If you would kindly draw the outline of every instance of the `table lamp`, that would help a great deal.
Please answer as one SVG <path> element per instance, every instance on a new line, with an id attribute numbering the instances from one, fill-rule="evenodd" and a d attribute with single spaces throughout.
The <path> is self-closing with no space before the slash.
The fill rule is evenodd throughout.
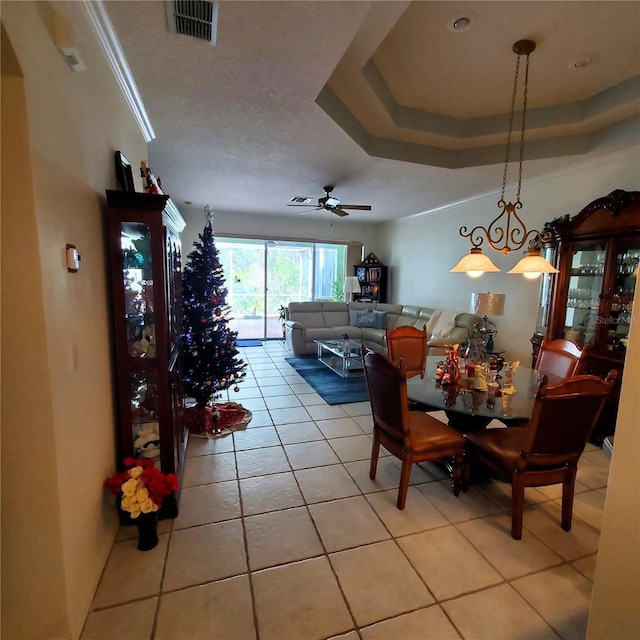
<path id="1" fill-rule="evenodd" d="M 470 312 L 476 315 L 483 316 L 482 320 L 474 325 L 472 330 L 474 334 L 482 339 L 486 353 L 493 353 L 494 345 L 493 339 L 497 332 L 495 324 L 488 319 L 488 316 L 502 316 L 504 312 L 505 294 L 488 293 L 471 293 Z"/>
<path id="2" fill-rule="evenodd" d="M 353 301 L 353 294 L 361 292 L 360 282 L 356 276 L 349 276 L 345 278 L 344 288 L 344 292 L 345 296 L 347 302 Z"/>

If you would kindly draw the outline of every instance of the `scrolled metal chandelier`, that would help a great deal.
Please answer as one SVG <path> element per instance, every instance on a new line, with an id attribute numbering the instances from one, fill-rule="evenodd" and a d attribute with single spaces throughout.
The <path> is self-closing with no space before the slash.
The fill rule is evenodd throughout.
<path id="1" fill-rule="evenodd" d="M 483 252 L 481 246 L 485 240 L 491 248 L 505 255 L 521 248 L 528 242 L 527 256 L 508 272 L 522 274 L 529 278 L 534 278 L 543 273 L 557 273 L 556 269 L 539 254 L 543 236 L 537 229 L 528 230 L 517 212 L 522 208 L 521 195 L 522 172 L 528 93 L 529 57 L 536 47 L 536 43 L 531 40 L 520 40 L 513 45 L 513 52 L 517 54 L 504 166 L 500 200 L 496 204 L 501 211 L 487 226 L 477 225 L 469 231 L 466 225 L 459 228 L 459 235 L 470 240 L 472 247 L 469 253 L 450 272 L 464 272 L 473 277 L 477 277 L 486 272 L 499 272 L 500 270 Z M 517 190 L 515 202 L 506 202 L 505 195 L 507 178 L 521 60 L 521 56 L 526 56 L 518 168 Z"/>

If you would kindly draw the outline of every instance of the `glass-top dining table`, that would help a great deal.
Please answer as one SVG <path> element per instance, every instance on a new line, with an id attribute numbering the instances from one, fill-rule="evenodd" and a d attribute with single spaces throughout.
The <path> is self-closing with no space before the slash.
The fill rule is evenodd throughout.
<path id="1" fill-rule="evenodd" d="M 457 384 L 441 385 L 436 379 L 437 363 L 443 360 L 443 356 L 427 356 L 424 379 L 415 376 L 407 380 L 407 389 L 409 401 L 418 405 L 421 410 L 444 410 L 449 420 L 449 425 L 461 432 L 485 428 L 494 418 L 509 426 L 521 425 L 530 418 L 538 386 L 538 375 L 536 371 L 524 366 L 519 366 L 513 375 L 513 393 L 502 393 L 501 386 L 491 387 L 486 391 L 473 390 L 473 379 L 463 374 Z M 499 385 L 503 383 L 504 379 L 497 379 Z"/>

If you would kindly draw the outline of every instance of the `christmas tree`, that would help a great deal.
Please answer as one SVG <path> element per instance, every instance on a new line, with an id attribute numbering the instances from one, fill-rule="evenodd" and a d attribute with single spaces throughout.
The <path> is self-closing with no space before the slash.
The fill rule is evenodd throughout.
<path id="1" fill-rule="evenodd" d="M 225 280 L 222 266 L 219 261 L 213 233 L 211 209 L 206 205 L 205 210 L 206 224 L 187 259 L 183 272 L 183 322 L 185 342 L 184 347 L 184 371 L 183 378 L 186 395 L 194 399 L 198 409 L 203 409 L 224 390 L 233 387 L 238 392 L 237 384 L 245 377 L 246 363 L 238 357 L 237 342 L 237 332 L 229 330 L 228 323 L 229 307 L 225 302 L 228 291 L 225 287 Z"/>

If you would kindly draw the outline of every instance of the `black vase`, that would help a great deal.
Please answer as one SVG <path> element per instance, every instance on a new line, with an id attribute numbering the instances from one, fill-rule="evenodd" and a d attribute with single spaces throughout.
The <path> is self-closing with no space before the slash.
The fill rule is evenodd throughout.
<path id="1" fill-rule="evenodd" d="M 138 530 L 139 541 L 138 539 L 138 549 L 142 551 L 150 550 L 156 547 L 158 543 L 158 536 L 157 531 L 158 517 L 156 513 L 150 513 L 148 514 L 141 514 L 134 520 Z"/>

